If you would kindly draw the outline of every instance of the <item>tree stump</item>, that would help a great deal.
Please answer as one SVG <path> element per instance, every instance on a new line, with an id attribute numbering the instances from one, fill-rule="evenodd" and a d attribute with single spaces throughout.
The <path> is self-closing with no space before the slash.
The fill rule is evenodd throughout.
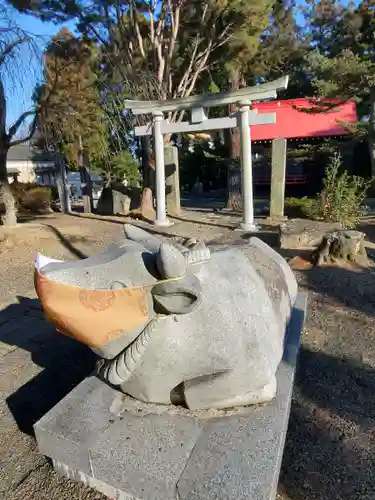
<path id="1" fill-rule="evenodd" d="M 365 247 L 364 240 L 365 234 L 359 231 L 351 230 L 344 230 L 342 231 L 336 231 L 324 236 L 320 244 L 311 256 L 314 265 L 318 265 L 331 264 L 340 261 L 349 261 L 349 262 L 368 266 L 368 259 Z"/>

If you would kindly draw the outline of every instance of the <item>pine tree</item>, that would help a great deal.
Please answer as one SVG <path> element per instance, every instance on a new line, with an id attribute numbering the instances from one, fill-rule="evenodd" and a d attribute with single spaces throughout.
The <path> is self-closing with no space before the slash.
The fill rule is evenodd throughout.
<path id="1" fill-rule="evenodd" d="M 317 94 L 324 98 L 338 98 L 344 101 L 350 99 L 356 99 L 358 103 L 358 110 L 361 118 L 365 118 L 365 122 L 360 123 L 357 131 L 366 133 L 368 138 L 372 168 L 372 175 L 375 175 L 375 39 L 374 35 L 375 21 L 375 0 L 361 1 L 357 7 L 350 6 L 345 8 L 326 10 L 322 16 L 322 1 L 314 5 L 314 23 L 319 26 L 319 30 L 313 31 L 315 49 L 308 55 L 308 62 Z"/>
<path id="2" fill-rule="evenodd" d="M 45 84 L 36 91 L 36 100 L 42 104 L 46 96 L 49 96 L 48 106 L 44 107 L 38 119 L 38 132 L 48 146 L 52 147 L 64 154 L 70 167 L 76 168 L 81 164 L 83 151 L 90 160 L 94 160 L 105 155 L 107 147 L 107 135 L 103 112 L 100 106 L 99 94 L 96 84 L 96 76 L 93 70 L 94 56 L 92 47 L 82 39 L 75 38 L 67 29 L 62 29 L 52 40 L 46 50 L 44 60 L 44 70 Z"/>
<path id="3" fill-rule="evenodd" d="M 289 75 L 289 82 L 288 87 L 282 94 L 282 98 L 290 98 L 303 97 L 312 93 L 311 83 L 306 73 L 306 65 L 304 58 L 309 48 L 308 40 L 306 38 L 306 34 L 302 28 L 297 25 L 296 16 L 296 6 L 293 0 L 276 0 L 271 13 L 269 25 L 261 36 L 259 47 L 252 61 L 250 62 L 248 72 L 254 83 L 258 82 L 262 79 L 267 81 L 275 79 L 283 75 Z"/>

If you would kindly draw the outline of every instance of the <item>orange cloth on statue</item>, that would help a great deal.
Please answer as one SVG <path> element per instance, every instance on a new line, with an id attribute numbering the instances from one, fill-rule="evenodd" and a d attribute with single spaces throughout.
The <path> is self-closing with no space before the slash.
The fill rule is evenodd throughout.
<path id="1" fill-rule="evenodd" d="M 91 347 L 100 347 L 143 324 L 147 323 L 149 316 L 146 293 L 146 287 L 130 288 L 125 288 L 118 290 L 93 290 L 61 283 L 47 278 L 35 270 L 35 288 L 45 313 L 46 318 L 55 325 L 58 331 L 79 341 Z"/>

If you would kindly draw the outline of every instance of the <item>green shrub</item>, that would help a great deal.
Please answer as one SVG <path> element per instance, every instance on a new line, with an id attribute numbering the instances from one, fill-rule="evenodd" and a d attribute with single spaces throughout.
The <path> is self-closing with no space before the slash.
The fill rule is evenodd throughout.
<path id="1" fill-rule="evenodd" d="M 14 182 L 10 184 L 11 191 L 15 199 L 16 210 L 21 212 L 24 211 L 37 211 L 35 212 L 43 211 L 50 208 L 51 202 L 53 198 L 53 190 L 50 188 L 41 186 L 34 183 L 26 183 Z M 5 208 L 2 204 L 0 207 L 0 214 L 5 213 Z"/>
<path id="2" fill-rule="evenodd" d="M 16 207 L 17 209 L 21 209 L 22 201 L 26 196 L 27 191 L 36 187 L 37 187 L 37 185 L 32 183 L 26 183 L 14 182 L 10 185 L 12 193 L 15 199 Z"/>
<path id="3" fill-rule="evenodd" d="M 335 154 L 325 171 L 324 186 L 316 201 L 317 217 L 326 221 L 341 223 L 344 228 L 351 228 L 355 227 L 359 220 L 361 214 L 360 207 L 372 182 L 371 180 L 366 180 L 357 176 L 351 176 L 345 171 L 341 172 L 341 158 L 339 154 Z"/>
<path id="4" fill-rule="evenodd" d="M 49 208 L 51 203 L 52 196 L 51 191 L 49 188 L 39 186 L 30 189 L 26 191 L 24 198 L 20 201 L 20 208 L 30 211 L 36 212 L 45 210 Z"/>
<path id="5" fill-rule="evenodd" d="M 291 218 L 315 218 L 317 209 L 316 206 L 316 200 L 311 198 L 304 197 L 302 198 L 297 198 L 291 197 L 285 199 L 285 215 Z"/>

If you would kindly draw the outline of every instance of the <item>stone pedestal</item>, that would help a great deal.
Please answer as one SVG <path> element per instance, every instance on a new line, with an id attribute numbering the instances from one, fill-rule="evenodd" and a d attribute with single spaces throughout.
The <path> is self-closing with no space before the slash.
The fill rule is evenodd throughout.
<path id="1" fill-rule="evenodd" d="M 166 199 L 167 213 L 170 215 L 180 215 L 181 204 L 180 203 L 180 196 L 179 173 L 178 151 L 177 147 L 173 146 L 167 146 L 164 150 L 165 173 L 166 177 Z"/>
<path id="2" fill-rule="evenodd" d="M 286 171 L 286 161 L 287 141 L 283 138 L 277 138 L 272 141 L 272 162 L 271 183 L 270 206 L 270 218 L 278 220 L 282 220 L 285 219 L 284 214 L 285 183 Z"/>
<path id="3" fill-rule="evenodd" d="M 121 500 L 212 500 L 216 499 L 235 500 L 241 499 L 270 500 L 275 498 L 289 415 L 295 369 L 306 304 L 306 296 L 300 293 L 295 304 L 285 338 L 284 355 L 277 372 L 277 397 L 268 404 L 224 410 L 205 410 L 193 412 L 182 407 L 146 404 L 128 397 L 94 377 L 89 377 L 82 382 L 34 426 L 40 452 L 51 458 L 57 472 L 95 488 L 109 497 Z"/>

